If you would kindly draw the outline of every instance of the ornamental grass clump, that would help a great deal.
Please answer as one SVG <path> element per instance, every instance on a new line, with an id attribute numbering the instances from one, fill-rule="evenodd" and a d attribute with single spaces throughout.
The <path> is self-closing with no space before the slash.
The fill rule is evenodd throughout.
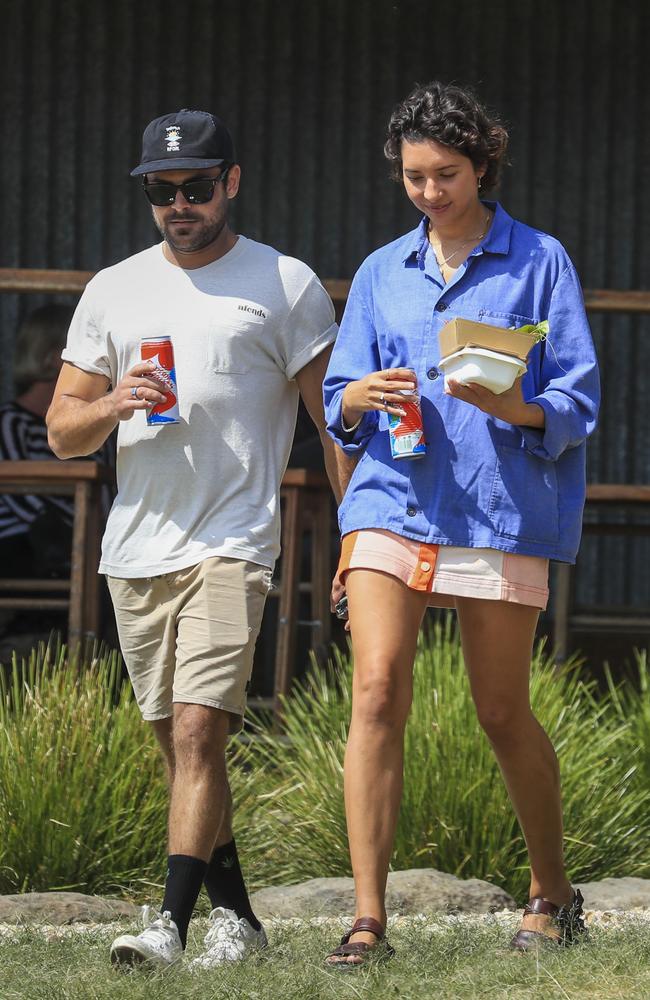
<path id="1" fill-rule="evenodd" d="M 520 900 L 526 896 L 528 877 L 525 847 L 488 743 L 477 722 L 466 679 L 458 636 L 449 618 L 422 635 L 415 666 L 413 710 L 407 727 L 403 802 L 392 861 L 392 868 L 433 867 L 467 878 L 478 877 L 496 881 Z M 622 717 L 609 695 L 601 698 L 575 661 L 559 671 L 540 644 L 535 651 L 530 690 L 534 708 L 558 750 L 563 778 L 567 862 L 574 881 L 610 876 L 649 873 L 650 785 L 642 772 L 641 751 L 633 745 L 634 720 Z M 268 731 L 250 749 L 250 767 L 263 763 L 269 790 L 261 797 L 252 836 L 246 838 L 245 855 L 271 883 L 295 882 L 308 877 L 350 874 L 342 791 L 343 756 L 351 702 L 351 667 L 348 659 L 338 656 L 329 675 L 313 669 L 306 685 L 287 699 L 284 706 L 287 741 L 282 745 Z M 264 829 L 265 855 L 258 851 L 255 840 Z"/>
<path id="2" fill-rule="evenodd" d="M 98 650 L 87 664 L 68 656 L 64 646 L 40 644 L 25 662 L 14 659 L 11 667 L 0 668 L 0 892 L 60 889 L 112 892 L 159 877 L 165 849 L 165 781 L 148 728 L 143 725 L 129 686 L 122 683 L 121 658 L 115 653 Z"/>
<path id="3" fill-rule="evenodd" d="M 640 772 L 647 786 L 650 787 L 650 667 L 647 650 L 637 650 L 635 656 L 636 671 L 625 683 L 615 682 L 610 668 L 606 667 L 606 677 L 609 695 L 621 721 L 627 723 L 630 746 L 630 753 L 634 754 Z"/>
<path id="4" fill-rule="evenodd" d="M 143 723 L 118 654 L 98 647 L 87 660 L 70 657 L 65 647 L 55 642 L 40 645 L 27 657 L 0 668 L 0 893 L 62 889 L 89 892 L 133 895 L 140 901 L 159 901 L 167 858 L 167 789 L 162 759 L 149 725 Z M 245 745 L 230 741 L 231 782 L 241 825 L 250 822 L 260 808 L 263 770 L 252 771 L 238 755 L 246 752 Z M 274 836 L 267 826 L 256 842 L 264 855 L 264 835 Z"/>

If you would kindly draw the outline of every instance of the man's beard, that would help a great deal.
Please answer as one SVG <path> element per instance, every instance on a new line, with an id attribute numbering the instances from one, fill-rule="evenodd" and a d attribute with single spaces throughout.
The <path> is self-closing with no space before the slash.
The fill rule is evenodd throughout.
<path id="1" fill-rule="evenodd" d="M 227 218 L 224 214 L 214 219 L 198 223 L 194 221 L 195 217 L 188 213 L 169 220 L 165 223 L 154 220 L 161 234 L 169 246 L 178 253 L 192 253 L 200 251 L 214 244 L 226 226 Z M 178 224 L 185 220 L 193 220 L 183 236 L 183 227 Z M 173 226 L 168 225 L 173 221 L 177 224 Z"/>

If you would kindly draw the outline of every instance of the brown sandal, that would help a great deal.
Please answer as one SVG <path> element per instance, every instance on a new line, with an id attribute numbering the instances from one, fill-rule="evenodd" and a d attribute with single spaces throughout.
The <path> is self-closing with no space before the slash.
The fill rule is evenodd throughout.
<path id="1" fill-rule="evenodd" d="M 534 897 L 530 899 L 524 910 L 524 917 L 532 914 L 539 915 L 546 915 L 551 917 L 555 929 L 559 932 L 558 936 L 547 934 L 541 931 L 535 931 L 521 928 L 510 941 L 510 947 L 519 951 L 527 951 L 537 947 L 541 944 L 556 944 L 560 946 L 569 946 L 586 937 L 587 931 L 584 921 L 583 905 L 584 901 L 579 889 L 575 889 L 572 903 L 568 906 L 559 906 L 541 897 Z"/>
<path id="2" fill-rule="evenodd" d="M 384 927 L 376 920 L 370 917 L 362 917 L 355 921 L 354 925 L 343 937 L 339 946 L 332 951 L 326 958 L 325 962 L 328 967 L 348 969 L 360 967 L 367 964 L 370 960 L 386 960 L 394 955 L 395 951 L 386 940 Z M 350 937 L 354 934 L 363 931 L 371 933 L 377 937 L 377 944 L 370 944 L 363 942 L 350 942 Z M 331 962 L 331 958 L 346 958 L 350 956 L 360 956 L 362 961 L 356 962 L 340 961 Z"/>

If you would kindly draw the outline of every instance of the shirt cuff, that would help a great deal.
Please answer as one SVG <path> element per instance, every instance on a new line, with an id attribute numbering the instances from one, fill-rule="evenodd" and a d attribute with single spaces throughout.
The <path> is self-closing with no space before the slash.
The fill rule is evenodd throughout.
<path id="1" fill-rule="evenodd" d="M 378 415 L 376 411 L 366 411 L 352 429 L 347 429 L 342 422 L 342 415 L 340 410 L 335 418 L 327 422 L 327 431 L 346 454 L 354 454 L 363 450 L 372 436 L 376 432 L 378 421 Z"/>
<path id="2" fill-rule="evenodd" d="M 526 401 L 529 403 L 534 403 L 543 409 L 545 416 L 545 428 L 537 428 L 520 425 L 525 447 L 531 454 L 548 461 L 556 461 L 567 447 L 568 441 L 562 427 L 562 416 L 558 415 L 552 404 L 542 394 Z"/>
<path id="3" fill-rule="evenodd" d="M 345 434 L 352 434 L 360 425 L 363 418 L 363 413 L 353 425 L 348 427 L 345 423 L 343 418 L 341 415 L 341 428 Z"/>

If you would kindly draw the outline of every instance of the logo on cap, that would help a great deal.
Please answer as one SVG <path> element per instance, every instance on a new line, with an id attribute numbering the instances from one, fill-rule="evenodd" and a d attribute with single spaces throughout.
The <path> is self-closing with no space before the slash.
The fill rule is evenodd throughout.
<path id="1" fill-rule="evenodd" d="M 180 147 L 181 132 L 179 126 L 169 126 L 165 129 L 167 136 L 166 140 L 167 142 L 167 151 L 172 152 L 179 151 Z"/>

